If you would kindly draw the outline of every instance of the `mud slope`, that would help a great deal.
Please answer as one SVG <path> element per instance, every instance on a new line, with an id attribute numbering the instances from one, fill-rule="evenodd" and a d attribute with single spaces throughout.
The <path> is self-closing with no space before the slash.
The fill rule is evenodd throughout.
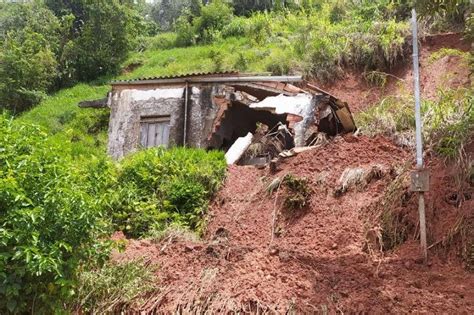
<path id="1" fill-rule="evenodd" d="M 401 199 L 394 204 L 401 215 L 400 226 L 407 229 L 408 236 L 405 242 L 393 250 L 382 252 L 378 249 L 378 239 L 370 240 L 381 221 L 372 215 L 374 210 L 384 203 L 391 185 L 412 156 L 382 137 L 372 138 L 347 136 L 338 138 L 323 148 L 313 150 L 285 160 L 276 174 L 250 167 L 230 167 L 225 185 L 211 205 L 207 231 L 203 241 L 193 242 L 178 238 L 168 238 L 158 244 L 147 241 L 130 241 L 126 252 L 115 259 L 130 259 L 144 256 L 159 265 L 158 277 L 162 288 L 135 310 L 170 312 L 178 310 L 186 312 L 263 311 L 282 313 L 292 310 L 302 312 L 383 312 L 474 313 L 474 275 L 463 269 L 455 250 L 440 249 L 436 245 L 430 250 L 431 262 L 427 267 L 421 263 L 417 245 L 416 208 L 415 196 L 406 191 L 407 181 L 402 182 Z M 450 175 L 443 172 L 439 162 L 432 160 L 435 171 L 432 194 L 428 195 L 428 224 L 437 227 L 429 236 L 430 245 L 448 234 L 460 213 L 472 216 L 473 201 L 454 205 L 446 201 L 454 189 Z M 312 192 L 310 202 L 306 209 L 284 217 L 278 214 L 273 224 L 275 210 L 284 212 L 278 193 L 268 194 L 266 189 L 271 181 L 288 173 L 308 179 Z M 365 185 L 356 185 L 341 196 L 335 197 L 334 192 L 339 186 L 338 181 L 345 169 L 355 167 L 378 170 L 378 175 Z M 271 239 L 274 227 L 278 233 Z"/>
<path id="2" fill-rule="evenodd" d="M 429 57 L 442 49 L 454 49 L 465 52 L 469 52 L 470 48 L 470 44 L 462 39 L 462 34 L 454 33 L 447 34 L 432 35 L 424 38 L 420 45 L 420 71 L 421 93 L 422 98 L 431 99 L 436 98 L 438 88 L 447 88 L 468 87 L 471 83 L 469 76 L 469 69 L 466 61 L 461 56 L 453 55 L 447 55 L 435 60 Z M 369 107 L 375 104 L 385 97 L 390 95 L 408 93 L 412 91 L 413 87 L 412 64 L 411 54 L 407 54 L 407 59 L 401 61 L 391 69 L 386 70 L 388 74 L 386 86 L 381 87 L 369 85 L 364 78 L 363 72 L 354 70 L 346 74 L 345 78 L 332 84 L 323 85 L 318 82 L 312 82 L 323 87 L 327 91 L 350 104 L 352 112 L 356 113 Z"/>
<path id="3" fill-rule="evenodd" d="M 401 313 L 412 312 L 474 314 L 474 273 L 468 272 L 466 262 L 471 254 L 471 269 L 474 264 L 474 244 L 469 244 L 474 238 L 474 188 L 458 177 L 454 168 L 433 157 L 427 157 L 427 165 L 431 172 L 431 183 L 426 205 L 430 264 L 423 265 L 418 246 L 419 231 L 416 195 L 409 191 L 409 170 L 414 159 L 412 152 L 405 151 L 383 137 L 374 138 L 346 136 L 337 138 L 327 145 L 284 160 L 276 174 L 250 167 L 230 166 L 225 184 L 210 206 L 207 228 L 202 241 L 196 242 L 174 235 L 156 243 L 146 240 L 129 240 L 125 253 L 113 255 L 118 260 L 144 257 L 159 266 L 157 273 L 161 289 L 135 305 L 129 306 L 127 310 L 164 313 L 177 312 L 262 312 L 283 313 L 288 312 Z M 461 41 L 459 33 L 427 37 L 421 48 L 421 72 L 422 94 L 424 98 L 435 99 L 438 88 L 454 88 L 471 84 L 466 63 L 462 57 L 448 55 L 435 59 L 429 57 L 444 47 L 468 51 L 469 45 Z M 324 88 L 349 103 L 353 112 L 362 110 L 376 103 L 386 96 L 409 92 L 412 87 L 411 59 L 392 69 L 386 86 L 382 88 L 368 86 L 359 72 Z M 284 189 L 269 195 L 267 188 L 275 178 L 282 178 L 286 173 L 307 179 L 312 192 L 309 203 L 303 211 L 289 212 L 283 207 Z M 343 173 L 359 169 L 373 174 L 364 182 L 354 185 L 341 195 L 336 193 L 341 189 L 340 179 Z M 470 160 L 474 157 L 474 141 L 465 148 Z"/>

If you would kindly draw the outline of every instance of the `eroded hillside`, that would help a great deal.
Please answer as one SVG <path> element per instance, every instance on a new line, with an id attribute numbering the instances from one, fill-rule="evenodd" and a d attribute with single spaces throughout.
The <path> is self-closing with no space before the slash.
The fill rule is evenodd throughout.
<path id="1" fill-rule="evenodd" d="M 211 204 L 203 239 L 197 240 L 182 232 L 171 230 L 158 240 L 126 240 L 127 246 L 125 253 L 113 255 L 117 261 L 140 259 L 158 266 L 159 289 L 125 308 L 151 312 L 266 312 L 275 313 L 298 312 L 385 312 L 472 313 L 474 309 L 474 275 L 468 271 L 472 266 L 473 188 L 469 178 L 460 177 L 460 165 L 442 159 L 431 153 L 427 156 L 427 165 L 431 173 L 431 185 L 427 200 L 429 263 L 424 265 L 418 245 L 419 232 L 416 194 L 409 191 L 409 173 L 413 166 L 413 152 L 407 147 L 399 147 L 391 138 L 382 136 L 347 135 L 337 137 L 327 144 L 282 160 L 275 172 L 248 166 L 230 166 L 224 186 Z M 456 34 L 428 39 L 422 51 L 422 88 L 424 98 L 436 98 L 438 88 L 470 87 L 467 65 L 462 56 L 451 56 L 445 49 L 467 49 Z M 406 65 L 395 70 L 384 88 L 370 88 L 353 74 L 326 88 L 337 96 L 348 99 L 355 112 L 362 111 L 385 96 L 409 92 L 411 84 L 411 71 L 408 60 Z M 286 200 L 308 194 L 308 199 L 294 207 Z M 284 181 L 289 176 L 300 183 L 295 193 Z M 465 161 L 471 161 L 474 154 L 472 143 L 465 148 Z"/>

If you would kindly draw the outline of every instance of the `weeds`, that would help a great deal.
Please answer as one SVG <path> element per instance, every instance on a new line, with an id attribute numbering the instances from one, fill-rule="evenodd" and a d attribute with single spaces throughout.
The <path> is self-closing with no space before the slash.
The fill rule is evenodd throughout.
<path id="1" fill-rule="evenodd" d="M 425 145 L 428 151 L 433 151 L 446 158 L 454 160 L 461 156 L 463 146 L 470 138 L 474 131 L 474 96 L 469 89 L 461 88 L 455 90 L 439 91 L 439 99 L 435 101 L 422 101 L 422 107 L 423 133 Z M 378 134 L 383 134 L 398 139 L 400 143 L 406 142 L 413 137 L 407 137 L 407 132 L 414 132 L 415 126 L 413 98 L 408 95 L 386 97 L 379 105 L 372 107 L 356 116 L 357 125 L 362 133 L 371 136 Z M 413 143 L 406 143 L 407 146 L 413 146 Z"/>
<path id="2" fill-rule="evenodd" d="M 428 59 L 428 63 L 431 64 L 447 56 L 458 56 L 467 59 L 468 53 L 462 51 L 457 49 L 447 48 L 442 48 L 437 51 L 431 54 Z"/>
<path id="3" fill-rule="evenodd" d="M 122 308 L 128 306 L 132 303 L 139 303 L 139 297 L 158 288 L 156 279 L 154 273 L 156 266 L 152 266 L 147 262 L 140 260 L 135 261 L 115 262 L 108 262 L 103 267 L 91 270 L 83 270 L 79 273 L 77 293 L 73 302 L 71 308 L 81 313 L 85 312 L 95 314 L 99 314 L 120 312 Z"/>
<path id="4" fill-rule="evenodd" d="M 285 198 L 284 203 L 284 207 L 291 210 L 296 210 L 304 208 L 307 204 L 309 200 L 310 194 L 310 189 L 306 178 L 300 178 L 295 176 L 291 174 L 287 174 L 283 180 L 284 187 L 285 185 L 288 190 L 288 194 Z"/>
<path id="5" fill-rule="evenodd" d="M 269 185 L 266 190 L 270 195 L 278 191 L 282 187 L 286 188 L 286 191 L 283 203 L 284 208 L 288 210 L 292 211 L 304 208 L 308 204 L 311 193 L 311 190 L 309 186 L 308 180 L 305 178 L 301 178 L 291 174 L 286 174 L 281 178 L 277 178 L 272 181 Z"/>

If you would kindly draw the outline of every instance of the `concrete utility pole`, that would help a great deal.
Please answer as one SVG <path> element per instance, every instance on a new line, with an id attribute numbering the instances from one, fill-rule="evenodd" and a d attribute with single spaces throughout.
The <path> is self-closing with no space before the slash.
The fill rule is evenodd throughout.
<path id="1" fill-rule="evenodd" d="M 418 49 L 417 19 L 415 8 L 412 12 L 413 51 L 413 68 L 414 86 L 415 108 L 416 134 L 416 170 L 411 174 L 412 184 L 412 191 L 418 192 L 419 198 L 419 209 L 420 231 L 420 238 L 421 250 L 426 264 L 427 260 L 427 249 L 426 228 L 425 205 L 424 194 L 429 188 L 429 176 L 423 165 L 423 153 L 422 130 L 420 94 L 419 70 Z"/>

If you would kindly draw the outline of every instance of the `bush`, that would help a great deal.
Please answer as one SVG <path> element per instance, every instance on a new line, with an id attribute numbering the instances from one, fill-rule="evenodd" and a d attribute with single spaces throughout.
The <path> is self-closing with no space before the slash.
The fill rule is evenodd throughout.
<path id="1" fill-rule="evenodd" d="M 107 225 L 103 219 L 101 195 L 97 189 L 102 186 L 101 181 L 108 173 L 104 164 L 98 163 L 93 167 L 81 169 L 75 167 L 67 157 L 61 154 L 61 148 L 54 146 L 40 129 L 27 125 L 14 125 L 10 121 L 1 116 L 0 121 L 0 313 L 21 313 L 26 312 L 52 313 L 53 309 L 61 309 L 60 301 L 66 300 L 74 293 L 75 279 L 78 266 L 85 263 L 92 263 L 107 257 L 106 244 L 100 240 L 107 231 Z"/>
<path id="2" fill-rule="evenodd" d="M 271 72 L 274 75 L 285 75 L 290 74 L 292 67 L 291 63 L 292 59 L 291 51 L 287 52 L 280 50 L 274 50 L 270 56 L 266 66 L 266 70 Z"/>
<path id="3" fill-rule="evenodd" d="M 118 185 L 110 205 L 111 213 L 115 226 L 130 236 L 139 237 L 153 230 L 162 230 L 170 223 L 174 222 L 193 229 L 198 229 L 202 227 L 202 221 L 207 205 L 207 201 L 217 190 L 224 176 L 226 167 L 223 153 L 215 151 L 208 152 L 198 149 L 176 148 L 165 150 L 161 148 L 157 148 L 139 152 L 127 158 L 122 162 L 120 172 L 118 176 Z"/>
<path id="4" fill-rule="evenodd" d="M 176 46 L 180 47 L 184 47 L 192 45 L 196 43 L 196 39 L 197 35 L 195 35 L 195 29 L 191 22 L 191 18 L 188 14 L 184 14 L 178 18 L 175 24 L 176 34 L 177 34 L 176 41 Z"/>
<path id="5" fill-rule="evenodd" d="M 234 17 L 231 22 L 225 25 L 222 30 L 222 35 L 224 38 L 231 37 L 237 37 L 244 36 L 248 34 L 248 30 L 247 21 L 250 19 L 246 18 L 238 17 Z"/>
<path id="6" fill-rule="evenodd" d="M 184 10 L 183 14 L 176 21 L 175 25 L 177 36 L 176 42 L 177 46 L 188 46 L 197 43 L 211 43 L 221 38 L 221 33 L 224 27 L 232 21 L 233 16 L 231 7 L 227 3 L 222 0 L 215 0 L 200 9 L 200 16 L 195 16 L 188 10 Z"/>
<path id="7" fill-rule="evenodd" d="M 161 33 L 149 39 L 150 41 L 149 48 L 153 50 L 163 50 L 170 49 L 175 47 L 177 42 L 177 37 L 176 33 Z"/>
<path id="8" fill-rule="evenodd" d="M 214 0 L 209 4 L 202 7 L 201 11 L 201 15 L 194 20 L 193 25 L 195 32 L 198 37 L 198 42 L 208 43 L 212 42 L 220 36 L 220 32 L 226 25 L 230 23 L 233 17 L 232 9 L 225 1 L 221 0 Z"/>

